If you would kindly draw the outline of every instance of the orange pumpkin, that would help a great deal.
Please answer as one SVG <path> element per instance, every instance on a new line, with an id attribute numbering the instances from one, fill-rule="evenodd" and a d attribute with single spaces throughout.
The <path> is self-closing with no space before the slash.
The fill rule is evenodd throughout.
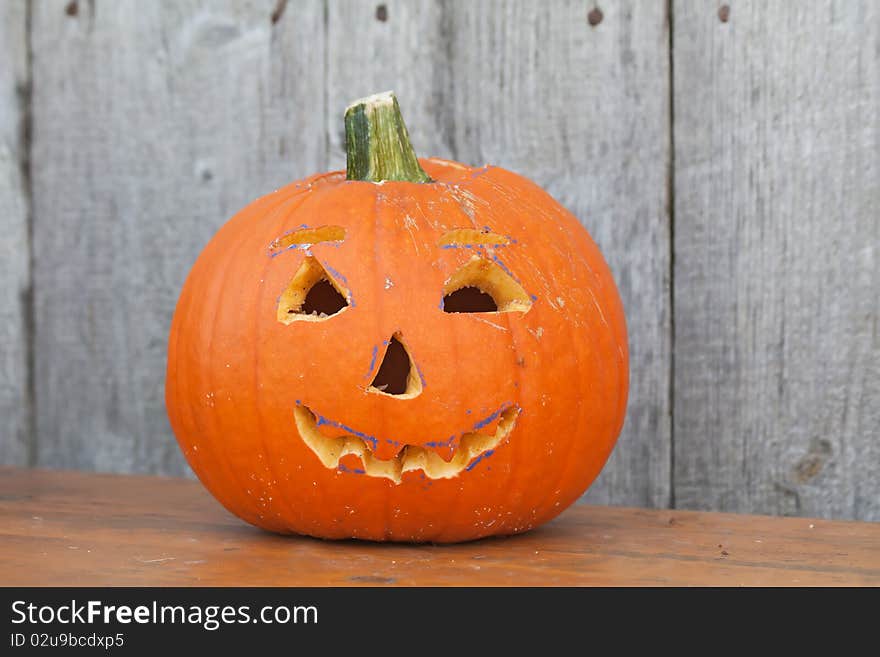
<path id="1" fill-rule="evenodd" d="M 531 181 L 496 166 L 472 168 L 453 161 L 415 158 L 393 94 L 381 94 L 354 103 L 346 113 L 348 172 L 323 173 L 279 189 L 244 208 L 217 233 L 198 258 L 182 290 L 171 327 L 166 390 L 169 418 L 188 463 L 208 489 L 232 514 L 267 530 L 332 538 L 448 542 L 525 531 L 557 515 L 586 490 L 609 456 L 623 423 L 628 386 L 628 359 L 623 306 L 602 254 L 574 217 Z"/>

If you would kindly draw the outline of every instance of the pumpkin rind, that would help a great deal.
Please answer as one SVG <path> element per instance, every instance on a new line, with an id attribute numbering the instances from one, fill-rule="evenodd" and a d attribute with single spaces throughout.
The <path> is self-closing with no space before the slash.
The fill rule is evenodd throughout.
<path id="1" fill-rule="evenodd" d="M 440 159 L 421 159 L 420 165 L 433 182 L 361 182 L 336 171 L 293 183 L 250 204 L 223 226 L 199 256 L 182 290 L 171 328 L 166 389 L 168 413 L 177 439 L 193 471 L 224 506 L 244 520 L 271 531 L 333 538 L 449 542 L 523 531 L 553 518 L 581 495 L 601 470 L 623 425 L 628 386 L 628 359 L 624 312 L 612 276 L 598 248 L 574 217 L 533 182 L 499 167 L 474 168 Z M 344 456 L 336 469 L 326 467 L 298 434 L 293 411 L 300 405 L 329 420 L 317 428 L 329 438 L 349 429 L 376 441 L 369 446 L 377 459 L 393 459 L 406 443 L 449 459 L 466 431 L 495 432 L 500 409 L 515 407 L 520 410 L 510 435 L 489 454 L 483 454 L 455 477 L 431 479 L 421 471 L 404 472 L 399 482 L 366 474 L 357 456 Z M 488 259 L 512 275 L 532 299 L 525 312 L 447 313 L 442 308 L 444 283 L 474 255 Z M 279 297 L 307 256 L 314 256 L 350 295 L 348 309 L 321 321 L 278 321 Z M 383 344 L 395 335 L 401 336 L 424 385 L 417 396 L 403 399 L 369 390 Z M 344 228 L 344 240 L 272 249 L 279 237 L 306 226 Z M 458 228 L 505 236 L 506 244 L 441 245 L 443 236 Z"/>

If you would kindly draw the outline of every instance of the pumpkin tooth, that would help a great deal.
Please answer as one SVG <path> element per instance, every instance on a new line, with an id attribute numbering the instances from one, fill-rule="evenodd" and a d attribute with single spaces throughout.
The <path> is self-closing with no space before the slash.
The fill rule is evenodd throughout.
<path id="1" fill-rule="evenodd" d="M 315 415 L 307 406 L 297 405 L 294 410 L 295 422 L 302 440 L 316 455 L 324 466 L 330 469 L 337 469 L 341 458 L 348 455 L 354 455 L 361 459 L 365 475 L 386 478 L 399 485 L 403 473 L 421 469 L 429 479 L 452 478 L 471 467 L 479 458 L 492 453 L 512 432 L 520 411 L 516 406 L 509 407 L 501 412 L 499 421 L 492 435 L 470 432 L 461 437 L 458 447 L 449 461 L 444 460 L 439 454 L 416 445 L 405 445 L 393 458 L 385 460 L 376 457 L 362 438 L 347 433 L 336 437 L 327 437 L 320 433 Z"/>

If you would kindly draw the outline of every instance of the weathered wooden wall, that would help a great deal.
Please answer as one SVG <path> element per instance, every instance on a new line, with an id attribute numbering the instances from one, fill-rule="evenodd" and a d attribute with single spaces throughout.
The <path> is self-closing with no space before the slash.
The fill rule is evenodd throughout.
<path id="1" fill-rule="evenodd" d="M 140 3 L 130 0 L 0 2 L 0 410 L 0 463 L 181 474 L 187 469 L 170 432 L 163 404 L 166 335 L 177 294 L 195 255 L 224 220 L 245 203 L 293 178 L 343 164 L 341 111 L 351 99 L 390 87 L 398 92 L 417 151 L 477 164 L 496 162 L 535 179 L 580 217 L 604 251 L 622 291 L 630 329 L 632 386 L 627 423 L 614 455 L 586 499 L 594 502 L 880 519 L 880 362 L 877 246 L 880 221 L 880 91 L 878 5 L 872 2 L 749 3 L 667 2 L 555 0 L 551 2 L 387 1 L 199 1 Z"/>
<path id="2" fill-rule="evenodd" d="M 880 4 L 874 0 L 839 2 L 733 2 L 725 24 L 700 1 L 674 3 L 675 270 L 674 488 L 676 504 L 681 507 L 880 519 L 880 262 Z"/>
<path id="3" fill-rule="evenodd" d="M 33 64 L 33 135 L 32 156 L 34 232 L 36 447 L 37 465 L 182 474 L 186 467 L 171 434 L 164 406 L 164 368 L 167 333 L 176 298 L 190 265 L 207 240 L 238 207 L 292 179 L 324 167 L 324 17 L 321 3 L 302 4 L 273 24 L 271 2 L 101 2 L 33 2 L 31 41 Z"/>
<path id="4" fill-rule="evenodd" d="M 33 438 L 30 363 L 31 334 L 30 240 L 29 229 L 29 125 L 28 110 L 30 87 L 29 61 L 27 45 L 28 13 L 24 3 L 0 3 L 0 463 L 26 465 L 32 458 L 31 448 Z"/>

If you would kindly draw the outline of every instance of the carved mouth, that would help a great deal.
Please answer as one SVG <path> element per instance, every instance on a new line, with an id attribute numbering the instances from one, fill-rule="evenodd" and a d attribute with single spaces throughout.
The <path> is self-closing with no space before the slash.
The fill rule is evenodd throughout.
<path id="1" fill-rule="evenodd" d="M 503 407 L 476 427 L 489 423 L 489 419 L 499 418 L 494 434 L 490 435 L 472 431 L 463 434 L 450 460 L 446 461 L 439 454 L 420 446 L 407 444 L 392 458 L 384 460 L 375 456 L 367 443 L 375 444 L 376 439 L 354 431 L 346 427 L 322 419 L 318 420 L 313 412 L 305 405 L 297 405 L 294 410 L 296 426 L 303 441 L 315 454 L 326 468 L 333 469 L 340 468 L 340 460 L 347 455 L 357 455 L 364 467 L 357 472 L 370 476 L 387 478 L 399 485 L 404 472 L 420 470 L 430 479 L 453 478 L 475 466 L 478 461 L 490 455 L 509 436 L 515 425 L 520 409 L 515 406 Z M 325 423 L 333 424 L 347 432 L 337 437 L 328 438 L 319 432 L 318 426 Z"/>

